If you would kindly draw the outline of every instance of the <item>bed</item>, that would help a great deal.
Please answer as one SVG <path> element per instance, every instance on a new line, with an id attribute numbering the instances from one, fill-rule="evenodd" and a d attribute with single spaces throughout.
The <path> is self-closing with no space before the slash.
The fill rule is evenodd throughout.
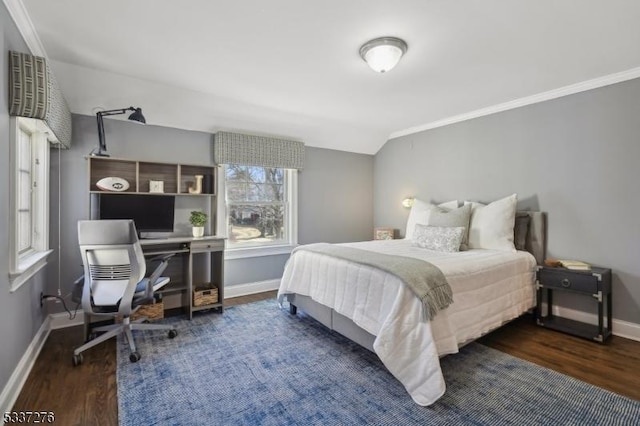
<path id="1" fill-rule="evenodd" d="M 532 308 L 535 303 L 535 283 L 536 265 L 541 264 L 544 258 L 545 216 L 539 212 L 518 212 L 520 216 L 527 216 L 526 231 L 515 229 L 526 237 L 522 250 L 511 252 L 492 250 L 472 249 L 455 253 L 443 253 L 416 247 L 411 240 L 387 240 L 340 244 L 358 249 L 425 260 L 438 267 L 445 275 L 453 292 L 453 303 L 430 320 L 425 320 L 423 304 L 407 286 L 395 275 L 373 267 L 304 250 L 295 251 L 286 266 L 278 293 L 280 303 L 288 301 L 291 313 L 295 314 L 298 308 L 325 325 L 377 354 L 387 368 L 402 384 L 416 403 L 424 406 L 432 404 L 444 394 L 446 388 L 439 364 L 439 357 L 457 352 L 461 346 L 497 328 Z"/>

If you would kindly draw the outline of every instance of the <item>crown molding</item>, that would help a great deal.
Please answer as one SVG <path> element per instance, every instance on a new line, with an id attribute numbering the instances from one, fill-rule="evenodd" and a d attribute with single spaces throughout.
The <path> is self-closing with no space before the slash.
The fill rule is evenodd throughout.
<path id="1" fill-rule="evenodd" d="M 31 54 L 36 56 L 47 57 L 45 50 L 25 6 L 21 0 L 3 0 L 4 3 L 12 19 L 16 25 L 29 49 Z"/>
<path id="2" fill-rule="evenodd" d="M 610 85 L 640 77 L 640 67 L 589 80 L 560 88 L 534 95 L 503 103 L 447 118 L 426 124 L 409 128 L 391 133 L 388 139 L 392 139 L 468 120 L 501 112 L 525 106 L 550 100 L 586 91 Z"/>

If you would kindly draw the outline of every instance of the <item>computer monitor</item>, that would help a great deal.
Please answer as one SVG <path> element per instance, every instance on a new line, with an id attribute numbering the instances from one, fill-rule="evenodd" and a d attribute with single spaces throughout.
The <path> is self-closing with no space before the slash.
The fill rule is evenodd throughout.
<path id="1" fill-rule="evenodd" d="M 99 204 L 99 211 L 100 219 L 132 219 L 139 234 L 146 233 L 162 233 L 167 234 L 174 231 L 175 196 L 159 195 L 109 194 L 101 194 Z"/>

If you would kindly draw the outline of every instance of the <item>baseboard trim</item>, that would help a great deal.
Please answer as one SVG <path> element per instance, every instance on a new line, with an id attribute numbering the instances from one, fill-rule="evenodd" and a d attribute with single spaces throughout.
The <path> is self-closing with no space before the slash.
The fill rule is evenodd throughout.
<path id="1" fill-rule="evenodd" d="M 636 341 L 640 341 L 640 324 L 633 323 L 613 318 L 612 323 L 612 334 L 621 337 Z M 597 314 L 589 313 L 555 305 L 552 314 L 558 316 L 577 321 L 580 321 L 589 324 L 598 324 Z M 543 303 L 543 312 L 547 311 L 546 303 Z"/>
<path id="2" fill-rule="evenodd" d="M 46 317 L 27 348 L 0 395 L 0 413 L 11 411 L 31 371 L 40 352 L 50 333 L 50 318 Z M 4 424 L 4 421 L 0 421 L 0 424 Z"/>
<path id="3" fill-rule="evenodd" d="M 84 311 L 78 308 L 73 319 L 70 318 L 68 313 L 64 312 L 55 313 L 49 315 L 50 319 L 50 330 L 54 330 L 69 327 L 80 325 L 84 324 Z"/>
<path id="4" fill-rule="evenodd" d="M 261 281 L 250 283 L 229 286 L 225 286 L 224 293 L 225 291 L 225 299 L 230 298 L 254 294 L 268 291 L 277 290 L 279 287 L 281 279 L 276 279 Z"/>

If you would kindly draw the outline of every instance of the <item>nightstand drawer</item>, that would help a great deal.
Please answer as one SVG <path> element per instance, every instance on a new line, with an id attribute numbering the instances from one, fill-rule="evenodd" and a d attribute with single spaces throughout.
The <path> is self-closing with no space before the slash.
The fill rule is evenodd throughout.
<path id="1" fill-rule="evenodd" d="M 546 288 L 556 288 L 594 294 L 598 293 L 598 278 L 590 273 L 583 273 L 564 270 L 552 270 L 544 267 L 539 273 L 538 281 Z"/>

